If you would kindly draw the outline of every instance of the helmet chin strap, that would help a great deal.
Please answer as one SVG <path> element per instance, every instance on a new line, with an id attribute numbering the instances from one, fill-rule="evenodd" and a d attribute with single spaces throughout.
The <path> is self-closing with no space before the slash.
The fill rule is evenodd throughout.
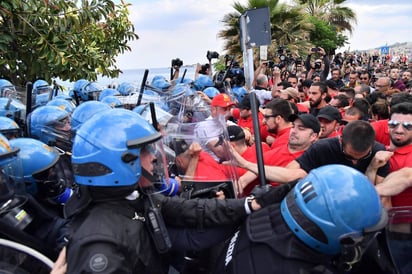
<path id="1" fill-rule="evenodd" d="M 153 175 L 145 169 L 142 166 L 142 176 L 149 180 L 151 182 L 155 182 L 159 179 L 157 177 Z"/>

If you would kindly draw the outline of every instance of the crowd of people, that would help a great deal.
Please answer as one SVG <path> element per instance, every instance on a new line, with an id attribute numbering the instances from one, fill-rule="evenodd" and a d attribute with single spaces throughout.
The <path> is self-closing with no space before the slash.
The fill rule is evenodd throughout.
<path id="1" fill-rule="evenodd" d="M 213 73 L 210 55 L 207 64 L 198 66 L 194 80 L 179 74 L 180 64 L 174 65 L 171 79 L 155 75 L 141 90 L 130 82 L 104 88 L 85 79 L 77 80 L 68 94 L 54 88 L 42 79 L 33 84 L 31 109 L 10 109 L 10 101 L 18 101 L 13 83 L 0 79 L 0 95 L 8 101 L 0 118 L 0 236 L 25 245 L 57 261 L 51 273 L 366 273 L 408 273 L 412 269 L 410 257 L 412 210 L 412 63 L 405 58 L 390 58 L 372 55 L 342 53 L 330 58 L 322 48 L 312 48 L 306 59 L 280 65 L 261 60 L 256 67 L 251 88 L 246 85 L 243 70 L 232 58 L 224 70 Z M 10 271 L 24 265 L 24 259 L 16 260 L 17 256 L 6 261 Z M 409 208 L 409 215 L 397 217 L 398 208 Z"/>

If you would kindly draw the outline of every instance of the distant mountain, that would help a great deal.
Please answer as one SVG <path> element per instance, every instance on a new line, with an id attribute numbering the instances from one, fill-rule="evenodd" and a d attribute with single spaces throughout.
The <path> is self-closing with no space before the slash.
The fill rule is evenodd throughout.
<path id="1" fill-rule="evenodd" d="M 412 42 L 401 42 L 403 43 L 398 42 L 391 45 L 385 45 L 389 47 L 390 53 L 405 54 L 410 57 L 411 57 L 412 53 Z M 378 51 L 380 52 L 382 46 L 379 46 L 379 47 L 367 49 L 360 50 L 356 50 L 356 51 L 365 52 L 369 52 Z"/>

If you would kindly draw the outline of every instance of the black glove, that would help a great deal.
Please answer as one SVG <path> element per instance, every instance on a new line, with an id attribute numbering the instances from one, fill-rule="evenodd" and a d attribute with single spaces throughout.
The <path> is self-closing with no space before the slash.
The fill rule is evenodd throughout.
<path id="1" fill-rule="evenodd" d="M 274 187 L 269 184 L 262 186 L 257 186 L 252 190 L 251 195 L 254 196 L 257 202 L 261 207 L 265 207 L 272 204 L 276 203 L 280 203 L 291 189 L 295 186 L 298 181 L 298 180 L 291 182 L 275 187 Z"/>

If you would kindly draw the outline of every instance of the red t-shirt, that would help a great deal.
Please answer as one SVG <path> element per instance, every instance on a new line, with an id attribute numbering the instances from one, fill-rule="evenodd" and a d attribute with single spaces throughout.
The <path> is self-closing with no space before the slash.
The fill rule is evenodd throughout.
<path id="1" fill-rule="evenodd" d="M 309 113 L 309 108 L 303 104 L 299 103 L 296 104 L 296 105 L 298 109 L 299 113 Z"/>
<path id="2" fill-rule="evenodd" d="M 288 144 L 291 127 L 289 127 L 282 130 L 276 135 L 275 140 L 272 144 L 271 147 L 271 149 L 273 149 L 280 146 L 287 146 Z"/>
<path id="3" fill-rule="evenodd" d="M 333 138 L 339 136 L 341 136 L 342 133 L 341 130 L 338 130 L 340 129 L 333 131 L 329 136 L 328 134 L 327 138 Z"/>
<path id="4" fill-rule="evenodd" d="M 404 167 L 412 167 L 412 144 L 402 147 L 395 150 L 393 156 L 389 159 L 390 167 L 390 172 L 396 171 Z M 412 187 L 405 190 L 399 194 L 391 197 L 393 207 L 402 206 L 412 206 Z"/>
<path id="5" fill-rule="evenodd" d="M 385 120 L 380 120 L 372 122 L 371 125 L 374 129 L 376 134 L 375 139 L 376 141 L 381 143 L 386 146 L 386 147 L 390 145 L 390 140 L 388 124 L 388 119 L 383 119 Z"/>
<path id="6" fill-rule="evenodd" d="M 296 152 L 293 153 L 289 151 L 288 146 L 289 145 L 283 145 L 272 149 L 264 154 L 263 156 L 265 165 L 276 166 L 284 167 L 288 165 L 290 162 L 294 160 L 300 156 L 304 153 L 304 150 Z M 278 186 L 279 184 L 280 183 L 276 182 L 271 181 L 270 184 L 274 186 Z"/>
<path id="7" fill-rule="evenodd" d="M 207 181 L 223 180 L 227 180 L 231 178 L 230 173 L 230 166 L 223 165 L 218 163 L 211 155 L 206 152 L 200 151 L 198 163 L 194 176 L 194 180 Z"/>
<path id="8" fill-rule="evenodd" d="M 247 160 L 256 164 L 257 160 L 256 148 L 255 144 L 251 146 L 241 154 L 242 157 Z M 259 184 L 259 179 L 257 178 L 246 186 L 243 192 L 242 196 L 248 196 L 255 186 Z M 262 150 L 263 154 L 270 150 L 270 149 L 269 145 L 264 142 L 262 142 Z M 239 167 L 237 168 L 239 177 L 243 175 L 247 172 L 247 170 Z"/>
<path id="9" fill-rule="evenodd" d="M 246 118 L 238 118 L 237 123 L 240 127 L 249 129 L 252 134 L 254 134 L 254 132 L 253 121 L 252 116 L 250 116 Z M 262 125 L 263 115 L 260 111 L 258 114 L 259 128 L 262 128 Z"/>

